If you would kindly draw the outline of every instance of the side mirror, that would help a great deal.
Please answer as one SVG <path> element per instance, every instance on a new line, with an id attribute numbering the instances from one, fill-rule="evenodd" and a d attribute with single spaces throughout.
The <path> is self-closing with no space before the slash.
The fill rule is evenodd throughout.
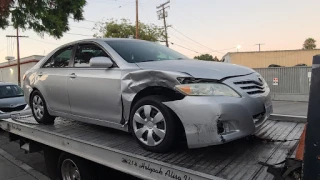
<path id="1" fill-rule="evenodd" d="M 89 64 L 90 62 L 90 67 L 101 68 L 110 68 L 113 64 L 113 63 L 110 58 L 106 57 L 93 57 L 92 59 L 91 57 Z"/>

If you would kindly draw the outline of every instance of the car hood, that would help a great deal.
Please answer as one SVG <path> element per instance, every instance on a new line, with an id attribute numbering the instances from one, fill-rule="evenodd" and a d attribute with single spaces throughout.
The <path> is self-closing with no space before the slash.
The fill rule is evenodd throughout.
<path id="1" fill-rule="evenodd" d="M 19 97 L 8 98 L 0 99 L 0 108 L 9 107 L 14 107 L 26 104 L 25 100 L 23 96 Z"/>
<path id="2" fill-rule="evenodd" d="M 238 76 L 250 74 L 256 71 L 249 68 L 233 64 L 218 62 L 214 62 L 198 60 L 165 60 L 161 61 L 155 61 L 136 63 L 138 67 L 142 69 L 163 70 L 168 71 L 172 71 L 186 73 L 196 78 L 213 79 L 219 80 L 228 77 Z"/>

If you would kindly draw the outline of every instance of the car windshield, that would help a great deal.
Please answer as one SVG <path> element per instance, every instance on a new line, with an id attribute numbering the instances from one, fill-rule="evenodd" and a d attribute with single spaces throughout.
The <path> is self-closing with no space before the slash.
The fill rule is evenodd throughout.
<path id="1" fill-rule="evenodd" d="M 134 41 L 128 40 L 130 41 L 106 41 L 106 43 L 110 46 L 125 60 L 130 63 L 135 63 L 151 61 L 173 60 L 188 59 L 187 57 L 167 47 L 153 42 L 143 41 Z"/>
<path id="2" fill-rule="evenodd" d="M 19 97 L 24 95 L 22 90 L 19 86 L 15 85 L 3 85 L 1 86 L 0 87 L 0 99 L 6 98 Z"/>

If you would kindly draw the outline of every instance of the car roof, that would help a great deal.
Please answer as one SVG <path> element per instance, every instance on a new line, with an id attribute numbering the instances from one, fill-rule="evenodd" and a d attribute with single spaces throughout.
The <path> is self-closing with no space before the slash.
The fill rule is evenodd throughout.
<path id="1" fill-rule="evenodd" d="M 0 82 L 0 86 L 14 85 L 18 85 L 13 83 L 8 82 Z"/>
<path id="2" fill-rule="evenodd" d="M 120 41 L 124 42 L 133 41 L 140 42 L 138 41 L 143 42 L 150 42 L 148 41 L 136 39 L 126 38 L 91 38 L 89 39 L 84 39 L 71 42 L 72 44 L 76 43 L 80 43 L 86 41 L 100 42 L 103 41 L 107 42 L 110 41 L 108 42 L 113 41 L 118 41 L 122 42 Z"/>

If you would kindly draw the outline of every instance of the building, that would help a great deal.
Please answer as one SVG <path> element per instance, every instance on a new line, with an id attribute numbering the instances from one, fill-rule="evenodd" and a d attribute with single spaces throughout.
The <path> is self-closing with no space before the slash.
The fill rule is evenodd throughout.
<path id="1" fill-rule="evenodd" d="M 246 66 L 252 68 L 266 68 L 270 66 L 271 65 L 277 65 L 286 67 L 290 67 L 295 66 L 299 64 L 304 64 L 308 66 L 312 66 L 312 60 L 314 55 L 320 54 L 320 49 L 309 50 L 305 50 L 299 49 L 301 50 L 283 50 L 273 51 L 269 51 L 241 52 L 230 52 L 223 56 L 222 59 L 223 62 L 231 63 Z"/>
<path id="2" fill-rule="evenodd" d="M 6 62 L 0 63 L 0 81 L 5 82 L 10 82 L 18 84 L 18 77 L 17 64 L 17 60 L 11 60 Z M 34 55 L 32 56 L 25 57 L 20 59 L 20 69 L 21 81 L 22 83 L 22 78 L 25 72 L 32 67 L 40 60 L 45 56 Z"/>

